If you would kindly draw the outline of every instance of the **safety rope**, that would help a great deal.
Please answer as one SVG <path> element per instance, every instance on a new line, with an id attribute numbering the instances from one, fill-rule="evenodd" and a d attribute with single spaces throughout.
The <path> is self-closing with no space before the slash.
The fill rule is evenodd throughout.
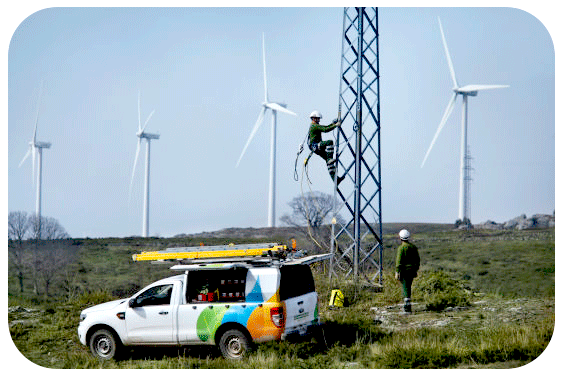
<path id="1" fill-rule="evenodd" d="M 318 241 L 312 234 L 310 220 L 310 211 L 308 207 L 308 202 L 305 196 L 303 185 L 304 179 L 301 179 L 301 195 L 305 211 L 307 226 L 307 231 L 309 236 L 316 245 L 320 248 L 322 248 L 322 246 Z M 302 175 L 307 175 L 308 184 L 308 188 L 312 202 L 318 212 L 320 212 L 319 205 L 316 198 L 312 192 L 312 183 L 310 180 L 308 173 L 308 162 L 310 157 L 313 153 L 312 151 L 305 160 L 303 164 L 303 170 Z"/>
<path id="2" fill-rule="evenodd" d="M 308 144 L 308 140 L 309 134 L 307 133 L 303 141 L 299 146 L 299 149 L 295 160 L 294 173 L 294 180 L 298 182 L 298 175 L 297 166 L 298 160 L 300 156 L 304 149 L 304 143 Z M 305 165 L 307 164 L 312 152 L 311 152 L 307 158 L 305 160 Z"/>
<path id="3" fill-rule="evenodd" d="M 307 225 L 307 232 L 312 241 L 320 248 L 323 248 L 313 235 L 311 230 L 310 219 L 310 211 L 308 207 L 308 203 L 305 197 L 303 186 L 303 183 L 304 179 L 301 179 L 301 195 L 305 212 L 306 219 Z M 303 165 L 303 176 L 306 170 L 307 178 L 308 176 L 307 169 L 308 169 L 307 165 L 308 157 L 304 164 Z M 311 187 L 309 183 L 309 188 L 311 193 L 312 192 Z"/>

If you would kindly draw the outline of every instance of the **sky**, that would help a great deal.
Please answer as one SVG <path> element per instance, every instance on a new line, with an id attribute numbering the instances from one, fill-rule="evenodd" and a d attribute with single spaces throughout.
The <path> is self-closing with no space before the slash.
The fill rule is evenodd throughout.
<path id="1" fill-rule="evenodd" d="M 237 169 L 236 164 L 264 101 L 262 58 L 262 32 L 265 40 L 269 100 L 283 102 L 299 116 L 277 115 L 277 225 L 284 225 L 278 218 L 292 211 L 287 203 L 309 190 L 333 193 L 324 162 L 316 156 L 310 163 L 310 187 L 294 180 L 293 175 L 298 146 L 307 134 L 310 111 L 319 109 L 326 124 L 337 116 L 341 59 L 343 7 L 280 8 L 46 8 L 32 4 L 15 12 L 3 33 L 7 56 L 7 192 L 7 211 L 36 211 L 31 158 L 19 167 L 31 141 L 37 109 L 39 113 L 37 140 L 53 143 L 43 154 L 42 215 L 56 218 L 72 237 L 120 237 L 141 235 L 144 180 L 144 146 L 129 193 L 137 140 L 137 96 L 140 90 L 142 122 L 155 110 L 145 131 L 161 135 L 151 143 L 150 235 L 166 237 L 234 227 L 266 227 L 268 202 L 270 114 L 266 118 Z M 453 91 L 437 18 L 441 20 L 459 84 L 505 84 L 510 88 L 480 92 L 468 102 L 468 141 L 472 157 L 471 216 L 473 224 L 491 220 L 503 222 L 520 215 L 551 214 L 555 211 L 555 70 L 553 38 L 560 37 L 546 5 L 522 10 L 504 5 L 495 8 L 379 7 L 382 217 L 383 222 L 453 223 L 458 215 L 461 120 L 460 99 L 422 169 L 421 164 Z M 41 81 L 44 89 L 38 102 Z"/>

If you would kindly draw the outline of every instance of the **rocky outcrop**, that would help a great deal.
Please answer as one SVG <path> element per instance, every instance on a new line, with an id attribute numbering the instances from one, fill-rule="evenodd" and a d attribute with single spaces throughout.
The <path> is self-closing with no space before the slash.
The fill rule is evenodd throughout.
<path id="1" fill-rule="evenodd" d="M 501 230 L 516 230 L 539 229 L 555 228 L 555 215 L 537 214 L 529 218 L 524 214 L 521 215 L 503 223 L 499 223 L 489 220 L 484 223 L 474 225 L 474 227 L 482 229 Z"/>

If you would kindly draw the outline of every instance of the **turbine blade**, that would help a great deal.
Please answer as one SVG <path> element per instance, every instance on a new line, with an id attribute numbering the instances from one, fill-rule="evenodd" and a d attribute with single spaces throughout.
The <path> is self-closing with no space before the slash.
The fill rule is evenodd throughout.
<path id="1" fill-rule="evenodd" d="M 265 106 L 273 110 L 282 112 L 296 116 L 297 116 L 297 114 L 285 108 L 277 103 L 266 103 Z"/>
<path id="2" fill-rule="evenodd" d="M 44 82 L 42 79 L 41 84 L 39 94 L 37 101 L 37 107 L 35 123 L 34 131 L 33 135 L 33 139 L 32 141 L 34 146 L 36 142 L 37 129 L 38 127 L 38 121 L 40 105 L 42 94 Z"/>
<path id="3" fill-rule="evenodd" d="M 263 61 L 263 65 L 264 85 L 264 90 L 265 98 L 264 100 L 267 104 L 268 100 L 267 80 L 266 69 L 265 50 L 265 33 L 262 33 L 262 47 Z"/>
<path id="4" fill-rule="evenodd" d="M 138 140 L 135 158 L 133 167 L 131 180 L 130 182 L 129 197 L 129 201 L 130 201 L 132 193 L 132 189 L 134 178 L 136 167 L 137 164 L 140 151 L 141 143 L 141 139 L 139 136 Z"/>
<path id="5" fill-rule="evenodd" d="M 21 166 L 29 156 L 31 153 L 31 151 L 32 147 L 30 147 L 24 157 L 21 161 L 18 167 L 22 167 Z"/>
<path id="6" fill-rule="evenodd" d="M 138 96 L 138 131 L 141 132 L 142 132 L 141 124 L 140 109 L 140 91 L 139 89 Z"/>
<path id="7" fill-rule="evenodd" d="M 150 114 L 145 122 L 143 127 L 141 131 L 141 132 L 145 132 L 144 131 L 149 121 L 153 114 L 154 114 L 155 110 L 153 110 Z"/>
<path id="8" fill-rule="evenodd" d="M 240 163 L 240 162 L 248 147 L 260 126 L 263 122 L 264 117 L 266 109 L 266 107 L 262 107 L 261 111 L 249 137 L 238 160 L 236 166 L 237 168 Z"/>
<path id="9" fill-rule="evenodd" d="M 459 92 L 471 92 L 485 90 L 493 89 L 506 88 L 510 86 L 508 85 L 486 85 L 473 84 L 469 85 L 466 85 L 456 90 Z"/>
<path id="10" fill-rule="evenodd" d="M 440 18 L 438 16 L 438 20 L 442 38 L 443 43 L 450 72 L 455 88 L 458 87 L 458 86 L 453 66 L 452 62 L 448 48 L 443 30 Z"/>
<path id="11" fill-rule="evenodd" d="M 457 93 L 454 93 L 446 109 L 441 121 L 435 134 L 428 150 L 425 156 L 421 165 L 421 168 L 423 168 L 428 156 L 432 149 L 441 131 L 453 110 L 455 102 L 456 97 Z"/>

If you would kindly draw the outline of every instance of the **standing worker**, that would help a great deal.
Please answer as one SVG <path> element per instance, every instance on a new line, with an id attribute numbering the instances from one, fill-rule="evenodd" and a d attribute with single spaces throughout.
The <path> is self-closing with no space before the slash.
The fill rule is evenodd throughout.
<path id="1" fill-rule="evenodd" d="M 417 275 L 420 263 L 420 259 L 417 247 L 410 242 L 410 232 L 403 228 L 399 233 L 399 237 L 401 241 L 401 244 L 398 248 L 397 253 L 395 278 L 402 283 L 404 300 L 404 313 L 411 313 L 411 288 L 413 280 Z"/>
<path id="2" fill-rule="evenodd" d="M 312 122 L 309 129 L 308 136 L 308 145 L 310 150 L 323 158 L 326 162 L 329 174 L 333 181 L 335 180 L 336 166 L 336 161 L 333 157 L 334 153 L 334 142 L 331 140 L 322 141 L 322 133 L 329 132 L 342 124 L 336 119 L 329 125 L 320 125 L 319 123 L 322 116 L 320 112 L 315 110 L 310 115 Z M 337 185 L 343 180 L 345 176 L 337 177 Z"/>

